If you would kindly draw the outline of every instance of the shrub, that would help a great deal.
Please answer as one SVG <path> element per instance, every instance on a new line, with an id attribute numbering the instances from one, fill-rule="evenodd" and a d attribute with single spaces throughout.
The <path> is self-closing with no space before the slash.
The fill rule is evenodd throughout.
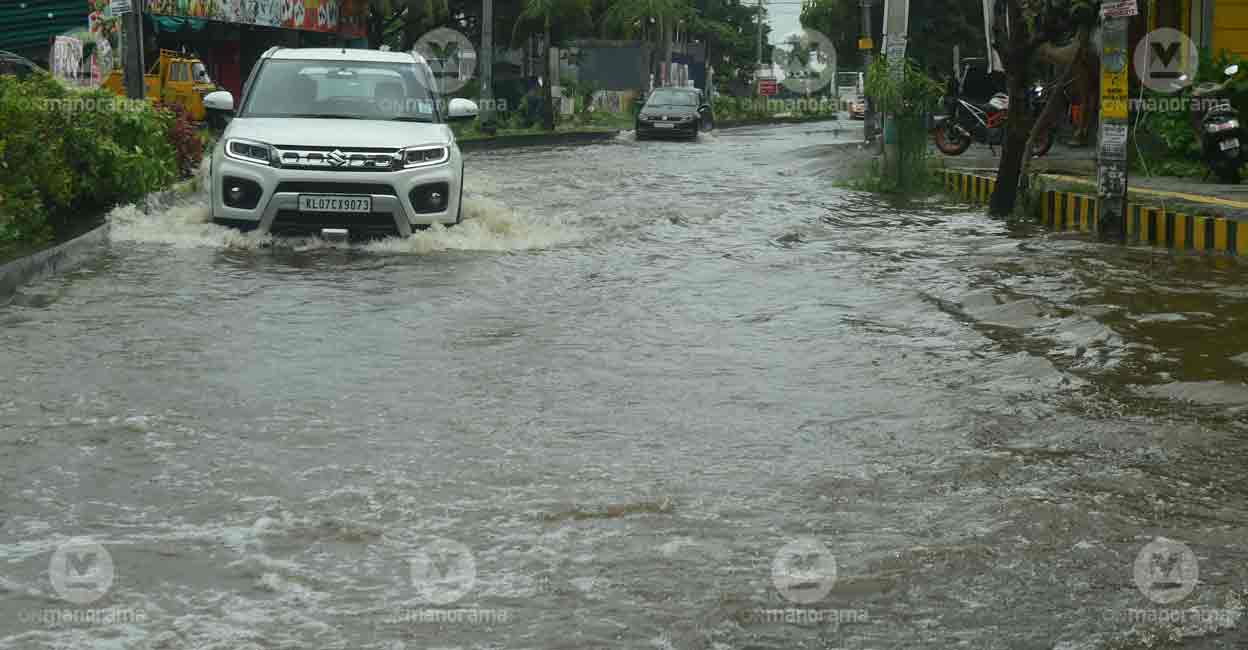
<path id="1" fill-rule="evenodd" d="M 86 91 L 70 90 L 48 75 L 37 75 L 26 80 L 0 76 L 0 139 L 0 243 L 45 241 L 73 221 L 91 218 L 112 205 L 132 201 L 173 181 L 177 173 L 175 150 L 169 139 L 174 117 L 142 102 L 129 102 L 102 90 Z"/>
<path id="2" fill-rule="evenodd" d="M 204 150 L 202 141 L 195 131 L 192 120 L 184 108 L 178 104 L 158 104 L 157 109 L 171 114 L 172 120 L 168 128 L 168 135 L 170 143 L 174 148 L 177 167 L 180 177 L 186 177 L 191 176 L 202 161 Z"/>

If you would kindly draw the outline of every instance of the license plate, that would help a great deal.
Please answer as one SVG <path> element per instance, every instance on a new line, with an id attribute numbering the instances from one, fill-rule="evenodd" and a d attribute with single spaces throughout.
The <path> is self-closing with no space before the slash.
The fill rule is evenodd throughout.
<path id="1" fill-rule="evenodd" d="M 659 123 L 655 123 L 655 128 L 671 129 L 675 127 L 675 123 L 667 123 L 661 122 Z"/>
<path id="2" fill-rule="evenodd" d="M 1220 142 L 1220 147 L 1222 151 L 1225 151 L 1239 147 L 1239 142 L 1237 138 L 1231 138 Z"/>
<path id="3" fill-rule="evenodd" d="M 299 210 L 307 212 L 361 213 L 371 213 L 371 197 L 367 196 L 337 195 L 316 195 L 300 194 L 299 199 Z"/>

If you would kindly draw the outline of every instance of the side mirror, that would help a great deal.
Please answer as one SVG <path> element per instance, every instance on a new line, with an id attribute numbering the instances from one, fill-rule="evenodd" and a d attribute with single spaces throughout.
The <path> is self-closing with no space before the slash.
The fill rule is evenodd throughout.
<path id="1" fill-rule="evenodd" d="M 1238 73 L 1239 69 L 1238 64 L 1233 64 L 1229 66 L 1224 70 L 1226 76 L 1233 76 Z"/>
<path id="2" fill-rule="evenodd" d="M 479 113 L 479 106 L 474 102 L 464 98 L 453 98 L 449 101 L 447 120 L 467 120 L 476 118 Z"/>
<path id="3" fill-rule="evenodd" d="M 227 91 L 214 91 L 204 96 L 203 103 L 205 108 L 211 110 L 216 110 L 232 114 L 234 111 L 234 99 L 231 93 Z"/>

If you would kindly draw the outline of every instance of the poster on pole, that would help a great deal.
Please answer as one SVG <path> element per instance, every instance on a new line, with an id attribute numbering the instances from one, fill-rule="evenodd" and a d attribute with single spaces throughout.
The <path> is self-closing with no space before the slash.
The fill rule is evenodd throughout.
<path id="1" fill-rule="evenodd" d="M 1137 0 L 1103 0 L 1101 4 L 1101 14 L 1103 18 L 1122 18 L 1135 16 L 1139 14 Z"/>
<path id="2" fill-rule="evenodd" d="M 131 0 L 110 0 L 109 7 L 109 12 L 111 16 L 120 16 L 132 12 Z"/>

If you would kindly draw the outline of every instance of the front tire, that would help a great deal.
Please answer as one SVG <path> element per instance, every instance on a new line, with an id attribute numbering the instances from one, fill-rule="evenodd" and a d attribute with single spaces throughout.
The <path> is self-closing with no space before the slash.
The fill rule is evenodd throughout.
<path id="1" fill-rule="evenodd" d="M 968 149 L 971 143 L 971 138 L 959 132 L 953 124 L 945 124 L 935 129 L 933 135 L 936 146 L 944 155 L 956 156 L 960 155 Z"/>
<path id="2" fill-rule="evenodd" d="M 217 225 L 238 230 L 245 233 L 256 230 L 259 226 L 259 222 L 240 220 L 217 218 L 213 218 L 212 222 Z"/>

